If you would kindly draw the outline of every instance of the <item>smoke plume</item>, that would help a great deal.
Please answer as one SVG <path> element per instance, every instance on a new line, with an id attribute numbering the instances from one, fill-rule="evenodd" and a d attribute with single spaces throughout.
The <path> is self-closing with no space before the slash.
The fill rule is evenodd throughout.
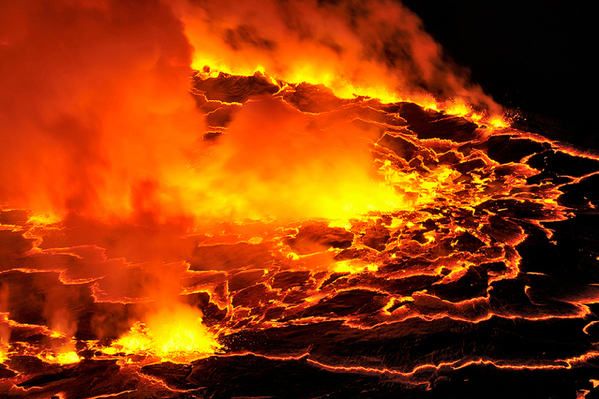
<path id="1" fill-rule="evenodd" d="M 337 96 L 374 95 L 386 100 L 446 98 L 460 99 L 495 111 L 499 108 L 476 86 L 468 83 L 467 74 L 444 60 L 442 49 L 424 30 L 419 18 L 399 3 L 387 0 L 365 1 L 230 1 L 136 1 L 96 0 L 26 1 L 4 3 L 0 19 L 0 120 L 2 145 L 0 149 L 0 205 L 62 216 L 72 212 L 92 218 L 131 220 L 147 225 L 158 223 L 188 224 L 206 217 L 286 217 L 339 216 L 328 212 L 334 208 L 353 207 L 364 212 L 370 205 L 350 193 L 377 191 L 367 150 L 369 134 L 351 128 L 342 134 L 343 121 L 320 129 L 309 128 L 310 118 L 279 101 L 252 99 L 240 112 L 233 114 L 228 131 L 207 154 L 201 140 L 207 128 L 190 92 L 193 67 L 251 75 L 256 69 L 290 83 L 304 82 L 328 85 Z"/>

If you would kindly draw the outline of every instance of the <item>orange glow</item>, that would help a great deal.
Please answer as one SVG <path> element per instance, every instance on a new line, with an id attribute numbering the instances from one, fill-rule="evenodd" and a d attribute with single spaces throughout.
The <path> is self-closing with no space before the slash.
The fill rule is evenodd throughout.
<path id="1" fill-rule="evenodd" d="M 494 116 L 489 119 L 488 123 L 492 125 L 494 127 L 498 129 L 505 128 L 509 127 L 510 125 L 506 118 L 501 116 Z"/>
<path id="2" fill-rule="evenodd" d="M 106 349 L 104 353 L 113 354 L 115 349 L 128 354 L 136 354 L 150 356 L 158 356 L 164 360 L 189 362 L 198 359 L 209 356 L 220 350 L 222 346 L 201 322 L 202 313 L 198 310 L 178 305 L 173 307 L 163 309 L 148 316 L 146 322 L 136 322 L 127 333 L 114 342 L 112 347 Z"/>
<path id="3" fill-rule="evenodd" d="M 299 215 L 306 217 L 348 218 L 373 210 L 389 210 L 394 208 L 394 195 L 392 189 L 377 181 L 376 172 L 370 167 L 364 167 L 369 164 L 368 142 L 372 133 L 354 128 L 341 119 L 330 127 L 314 130 L 309 125 L 321 123 L 320 118 L 303 115 L 280 101 L 268 99 L 256 99 L 242 108 L 217 145 L 211 148 L 211 153 L 199 161 L 211 165 L 204 171 L 199 164 L 197 170 L 184 169 L 175 171 L 166 178 L 179 188 L 179 196 L 198 216 L 229 217 L 236 219 L 295 218 Z M 353 141 L 340 143 L 342 137 L 354 137 Z M 255 131 L 261 131 L 257 137 Z M 276 192 L 276 196 L 269 195 Z"/>
<path id="4" fill-rule="evenodd" d="M 42 357 L 43 360 L 50 363 L 63 364 L 70 364 L 77 363 L 82 360 L 77 353 L 73 351 L 68 351 L 66 352 L 61 352 L 54 354 L 49 353 Z"/>
<path id="5" fill-rule="evenodd" d="M 56 215 L 52 214 L 48 214 L 36 213 L 38 214 L 34 214 L 29 217 L 28 222 L 46 227 L 48 225 L 49 225 L 60 222 L 62 218 Z"/>
<path id="6" fill-rule="evenodd" d="M 452 103 L 450 103 L 446 110 L 446 113 L 453 115 L 462 116 L 462 117 L 466 116 L 472 112 L 472 109 L 463 101 L 458 100 Z"/>
<path id="7" fill-rule="evenodd" d="M 0 341 L 0 363 L 4 363 L 9 357 L 9 348 L 7 344 L 3 341 Z"/>
<path id="8" fill-rule="evenodd" d="M 423 81 L 440 91 L 458 97 L 457 106 L 466 109 L 465 101 L 492 108 L 493 113 L 499 112 L 499 107 L 476 86 L 468 84 L 461 71 L 441 66 L 441 49 L 424 30 L 419 19 L 400 4 L 384 0 L 376 0 L 363 5 L 367 10 L 363 15 L 352 14 L 344 7 L 351 7 L 345 4 L 320 6 L 311 1 L 292 1 L 282 5 L 272 1 L 235 3 L 203 4 L 199 7 L 181 6 L 186 33 L 194 49 L 192 68 L 200 70 L 206 66 L 230 74 L 251 76 L 256 70 L 262 70 L 275 78 L 291 83 L 323 84 L 331 89 L 340 99 L 361 96 L 376 98 L 383 102 L 413 101 L 427 108 L 438 108 L 437 103 L 415 86 L 414 82 Z M 402 40 L 395 45 L 411 53 L 410 59 L 393 58 L 390 63 L 377 53 L 392 38 Z M 286 15 L 293 15 L 297 20 L 296 25 L 285 24 Z M 352 24 L 357 24 L 358 35 L 350 28 L 349 17 Z M 303 39 L 307 34 L 314 37 L 308 41 Z M 259 7 L 260 13 L 253 12 Z M 224 11 L 234 9 L 234 13 Z M 387 51 L 395 51 L 389 46 Z"/>
<path id="9" fill-rule="evenodd" d="M 456 65 L 451 65 L 417 17 L 397 1 L 248 0 L 119 2 L 115 0 L 12 2 L 0 18 L 0 142 L 0 364 L 9 381 L 0 385 L 0 394 L 73 397 L 64 386 L 98 369 L 124 386 L 87 395 L 91 398 L 127 396 L 173 397 L 181 394 L 215 396 L 202 378 L 235 357 L 259 357 L 329 371 L 391 377 L 390 383 L 435 386 L 437 377 L 470 366 L 514 370 L 570 370 L 598 358 L 593 304 L 599 303 L 598 285 L 580 277 L 579 293 L 566 288 L 549 298 L 562 273 L 528 260 L 537 247 L 551 251 L 563 237 L 554 226 L 594 212 L 597 203 L 576 191 L 596 178 L 598 157 L 514 128 L 502 109 Z M 492 346 L 507 336 L 516 337 L 534 323 L 572 325 L 583 343 L 528 357 Z M 474 337 L 492 330 L 498 340 L 464 349 L 460 335 Z M 597 262 L 597 254 L 587 249 L 573 273 Z M 534 345 L 550 345 L 556 338 L 549 335 Z M 457 335 L 452 347 L 435 347 Z"/>
<path id="10" fill-rule="evenodd" d="M 427 369 L 435 369 L 439 370 L 444 368 L 459 369 L 475 364 L 483 364 L 492 366 L 500 369 L 545 370 L 570 369 L 574 365 L 599 356 L 599 352 L 592 351 L 579 357 L 564 359 L 560 359 L 553 364 L 524 365 L 510 364 L 505 364 L 501 362 L 485 359 L 481 359 L 465 361 L 460 361 L 449 363 L 442 363 L 437 365 L 429 364 L 420 365 L 410 371 L 405 371 L 382 368 L 382 369 L 357 366 L 343 366 L 339 367 L 327 365 L 311 359 L 307 359 L 309 362 L 332 371 L 347 371 L 408 376 L 413 375 L 419 371 Z"/>
<path id="11" fill-rule="evenodd" d="M 83 20 L 101 9 L 97 28 L 61 26 L 55 33 L 65 38 L 65 46 L 80 49 L 79 39 L 92 44 L 74 53 L 69 65 L 33 32 L 30 40 L 40 62 L 53 78 L 44 80 L 22 64 L 18 57 L 4 57 L 14 85 L 43 88 L 23 102 L 8 97 L 1 101 L 12 104 L 5 127 L 12 140 L 0 154 L 1 170 L 10 170 L 18 163 L 17 173 L 2 175 L 1 205 L 32 209 L 31 223 L 54 223 L 70 212 L 105 220 L 123 220 L 146 224 L 178 223 L 190 227 L 207 220 L 280 219 L 318 217 L 347 219 L 371 211 L 387 211 L 412 205 L 383 183 L 370 163 L 368 145 L 377 135 L 354 126 L 352 119 L 340 113 L 319 117 L 297 111 L 278 99 L 256 98 L 243 106 L 214 147 L 200 140 L 210 129 L 189 95 L 189 77 L 193 68 L 214 79 L 221 72 L 249 76 L 260 73 L 284 95 L 301 83 L 327 86 L 338 99 L 354 100 L 358 96 L 372 97 L 383 103 L 414 101 L 427 108 L 480 121 L 483 114 L 473 112 L 471 104 L 487 109 L 492 116 L 501 109 L 475 85 L 469 84 L 458 67 L 440 67 L 441 49 L 424 30 L 419 19 L 400 4 L 379 0 L 365 4 L 369 12 L 355 20 L 360 34 L 350 28 L 348 11 L 343 4 L 319 6 L 314 2 L 287 2 L 199 3 L 175 2 L 172 6 L 158 5 L 143 20 L 128 8 L 113 10 L 107 5 L 72 10 Z M 385 59 L 382 48 L 391 37 L 403 37 L 390 52 L 405 50 L 413 56 L 409 59 Z M 139 43 L 136 34 L 154 25 L 169 27 L 184 23 L 169 36 L 156 32 Z M 52 15 L 60 16 L 64 9 L 60 6 L 51 7 L 37 29 L 52 25 Z M 416 87 L 421 80 L 442 95 L 455 100 L 440 100 Z M 123 11 L 130 24 L 118 26 L 107 14 Z M 14 39 L 7 35 L 7 55 L 17 48 Z M 286 14 L 298 16 L 297 27 L 286 24 Z M 506 127 L 499 116 L 488 120 L 495 127 Z M 33 19 L 40 11 L 33 8 L 24 13 Z M 32 112 L 42 123 L 30 124 Z"/>
<path id="12" fill-rule="evenodd" d="M 350 260 L 342 261 L 335 262 L 332 266 L 332 270 L 339 273 L 349 272 L 350 273 L 356 273 L 369 271 L 372 272 L 377 270 L 378 266 L 375 264 L 366 264 L 362 261 L 358 260 L 354 261 Z"/>

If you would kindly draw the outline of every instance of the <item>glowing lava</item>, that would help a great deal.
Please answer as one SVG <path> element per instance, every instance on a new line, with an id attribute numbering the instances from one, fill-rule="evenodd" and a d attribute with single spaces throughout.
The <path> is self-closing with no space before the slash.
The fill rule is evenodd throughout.
<path id="1" fill-rule="evenodd" d="M 150 2 L 139 4 L 112 1 L 13 3 L 0 18 L 0 76 L 8 88 L 0 94 L 3 145 L 0 151 L 0 395 L 11 397 L 152 397 L 285 397 L 292 385 L 299 397 L 358 396 L 368 393 L 442 392 L 447 384 L 492 380 L 500 387 L 514 375 L 546 381 L 570 381 L 569 391 L 590 392 L 597 380 L 591 375 L 598 356 L 599 264 L 595 235 L 599 157 L 514 128 L 495 103 L 454 66 L 443 63 L 441 50 L 411 12 L 393 1 Z"/>
<path id="2" fill-rule="evenodd" d="M 164 360 L 182 361 L 188 362 L 215 354 L 222 347 L 202 323 L 202 313 L 197 309 L 179 305 L 161 310 L 149 316 L 146 323 L 136 322 L 130 330 L 113 343 L 111 348 L 103 349 L 106 354 L 114 354 L 114 348 L 129 355 L 133 354 L 142 355 L 157 356 Z"/>

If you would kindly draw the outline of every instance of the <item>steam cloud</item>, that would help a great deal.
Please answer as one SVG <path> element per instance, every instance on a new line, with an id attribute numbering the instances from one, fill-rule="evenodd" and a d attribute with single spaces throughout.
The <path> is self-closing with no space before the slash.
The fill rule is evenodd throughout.
<path id="1" fill-rule="evenodd" d="M 334 191 L 345 190 L 350 179 L 364 183 L 370 175 L 363 147 L 350 146 L 339 152 L 325 150 L 340 141 L 335 129 L 295 132 L 283 118 L 275 118 L 261 133 L 244 110 L 232 121 L 230 134 L 206 160 L 198 160 L 205 123 L 189 93 L 192 68 L 205 65 L 235 72 L 251 73 L 259 66 L 278 79 L 328 84 L 336 93 L 361 88 L 399 93 L 404 97 L 421 92 L 464 99 L 496 111 L 498 107 L 476 86 L 468 84 L 467 74 L 446 62 L 439 46 L 424 30 L 420 20 L 397 1 L 178 1 L 24 1 L 4 3 L 0 19 L 0 136 L 0 205 L 63 215 L 70 212 L 101 218 L 132 218 L 143 223 L 185 222 L 192 216 L 222 212 L 235 217 L 263 217 L 266 209 L 279 217 L 293 195 L 281 195 L 282 205 L 256 198 L 247 185 L 251 182 L 271 193 L 278 187 L 290 188 L 314 181 L 314 174 L 337 176 L 351 164 L 352 175 L 335 182 L 321 178 Z M 293 152 L 288 170 L 311 169 L 312 176 L 304 179 L 265 175 L 264 160 L 271 168 L 283 159 L 277 151 Z M 247 137 L 264 133 L 269 139 L 261 149 L 262 157 L 246 158 L 247 170 L 239 167 L 244 150 L 231 145 L 249 146 Z M 304 137 L 294 143 L 313 147 L 305 153 L 289 148 L 289 134 Z M 305 208 L 319 216 L 319 211 L 305 206 L 305 197 L 289 207 L 295 212 Z M 280 104 L 274 104 L 272 112 L 293 113 Z M 259 114 L 268 103 L 248 107 Z"/>
<path id="2" fill-rule="evenodd" d="M 366 1 L 354 0 L 235 1 L 227 0 L 215 2 L 203 0 L 191 1 L 192 7 L 185 8 L 183 20 L 186 24 L 186 33 L 195 49 L 194 66 L 201 67 L 204 62 L 242 72 L 251 71 L 260 66 L 270 73 L 289 81 L 303 80 L 325 84 L 342 93 L 344 85 L 350 84 L 356 88 L 380 88 L 374 93 L 384 94 L 382 88 L 403 94 L 404 98 L 416 93 L 430 93 L 445 98 L 459 98 L 497 113 L 501 108 L 476 85 L 469 82 L 468 71 L 450 62 L 439 45 L 425 30 L 419 17 L 397 1 L 383 0 Z"/>
<path id="3" fill-rule="evenodd" d="M 0 78 L 3 89 L 0 95 L 0 123 L 3 127 L 0 151 L 0 201 L 6 205 L 60 213 L 71 211 L 95 215 L 126 214 L 132 212 L 130 199 L 143 188 L 146 180 L 160 180 L 164 165 L 181 157 L 181 148 L 192 144 L 203 125 L 200 117 L 196 115 L 193 99 L 188 95 L 191 49 L 183 32 L 183 26 L 166 4 L 158 1 L 121 2 L 117 1 L 24 1 L 4 3 L 0 19 L 0 35 L 3 44 L 0 48 Z"/>

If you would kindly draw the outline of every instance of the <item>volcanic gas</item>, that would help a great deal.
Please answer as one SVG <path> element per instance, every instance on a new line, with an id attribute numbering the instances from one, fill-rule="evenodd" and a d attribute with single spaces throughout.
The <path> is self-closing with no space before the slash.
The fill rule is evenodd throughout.
<path id="1" fill-rule="evenodd" d="M 126 1 L 21 1 L 4 5 L 0 23 L 1 126 L 0 164 L 0 393 L 10 398 L 199 397 L 395 397 L 403 395 L 422 397 L 503 397 L 524 380 L 533 394 L 584 397 L 596 386 L 599 259 L 596 242 L 598 155 L 512 127 L 506 113 L 456 66 L 447 62 L 439 45 L 425 31 L 417 15 L 393 1 Z"/>

